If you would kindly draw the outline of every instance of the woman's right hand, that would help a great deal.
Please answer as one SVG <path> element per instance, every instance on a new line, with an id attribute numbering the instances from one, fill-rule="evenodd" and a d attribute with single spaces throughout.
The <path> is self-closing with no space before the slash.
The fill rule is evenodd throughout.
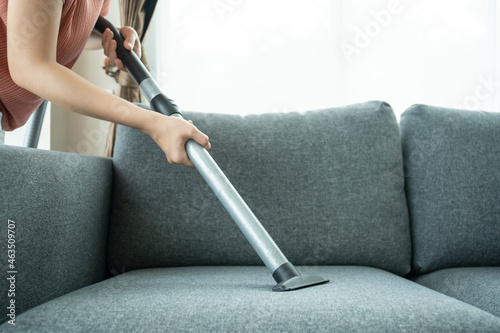
<path id="1" fill-rule="evenodd" d="M 152 137 L 164 152 L 170 164 L 182 164 L 190 167 L 194 167 L 185 150 L 185 145 L 188 140 L 192 139 L 208 150 L 211 148 L 208 136 L 203 133 L 196 128 L 191 121 L 187 121 L 179 118 L 169 117 L 155 112 L 155 121 L 151 122 L 145 132 Z"/>

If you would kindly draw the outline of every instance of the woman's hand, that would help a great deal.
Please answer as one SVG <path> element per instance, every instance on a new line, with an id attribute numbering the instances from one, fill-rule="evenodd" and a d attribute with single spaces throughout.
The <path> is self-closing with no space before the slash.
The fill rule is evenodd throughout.
<path id="1" fill-rule="evenodd" d="M 164 152 L 170 164 L 182 164 L 187 166 L 194 167 L 187 154 L 185 149 L 185 145 L 188 140 L 192 139 L 208 150 L 211 146 L 209 138 L 195 127 L 192 122 L 182 119 L 165 116 L 156 112 L 155 115 L 156 119 L 150 123 L 145 132 L 151 136 Z"/>
<path id="2" fill-rule="evenodd" d="M 117 42 L 113 38 L 114 35 L 112 31 L 107 28 L 102 35 L 102 46 L 104 50 L 104 54 L 109 58 L 110 65 L 118 67 L 121 71 L 126 71 L 122 61 L 118 57 L 116 51 L 117 46 Z M 141 55 L 141 46 L 139 38 L 136 32 L 133 28 L 127 26 L 118 29 L 124 38 L 124 47 L 128 50 L 133 50 L 137 54 L 140 59 Z"/>

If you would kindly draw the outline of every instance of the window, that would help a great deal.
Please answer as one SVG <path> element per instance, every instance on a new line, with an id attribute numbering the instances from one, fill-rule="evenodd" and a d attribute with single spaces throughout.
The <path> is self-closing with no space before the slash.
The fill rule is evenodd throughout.
<path id="1" fill-rule="evenodd" d="M 153 73 L 166 93 L 184 110 L 245 114 L 266 112 L 301 111 L 375 100 L 383 100 L 390 103 L 398 115 L 411 105 L 417 103 L 456 108 L 495 111 L 499 110 L 500 79 L 498 75 L 500 50 L 498 46 L 497 9 L 494 0 L 469 1 L 465 0 L 376 0 L 372 1 L 350 0 L 163 0 L 158 2 L 153 24 L 146 41 Z"/>

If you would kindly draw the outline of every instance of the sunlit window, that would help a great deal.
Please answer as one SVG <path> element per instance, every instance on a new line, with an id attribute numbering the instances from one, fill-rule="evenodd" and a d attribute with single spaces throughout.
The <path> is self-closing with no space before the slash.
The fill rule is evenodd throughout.
<path id="1" fill-rule="evenodd" d="M 155 12 L 155 23 L 148 38 L 155 41 L 149 45 L 155 75 L 166 92 L 185 110 L 246 114 L 253 113 L 309 110 L 374 100 L 384 100 L 390 103 L 398 114 L 414 103 L 420 103 L 456 108 L 495 111 L 498 107 L 497 98 L 500 88 L 497 66 L 497 47 L 496 8 L 494 0 L 421 0 L 371 0 L 307 0 L 161 0 Z"/>

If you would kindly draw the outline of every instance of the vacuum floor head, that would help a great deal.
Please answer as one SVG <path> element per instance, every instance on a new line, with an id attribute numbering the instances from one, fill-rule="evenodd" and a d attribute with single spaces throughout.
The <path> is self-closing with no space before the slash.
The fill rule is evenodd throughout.
<path id="1" fill-rule="evenodd" d="M 273 287 L 273 291 L 290 291 L 309 287 L 321 284 L 328 283 L 329 279 L 325 279 L 319 276 L 305 275 L 301 275 L 296 269 L 290 262 L 286 262 L 286 263 L 277 268 L 273 273 L 274 278 L 278 284 Z"/>
<path id="2" fill-rule="evenodd" d="M 327 283 L 330 281 L 319 276 L 300 275 L 279 283 L 273 287 L 273 291 L 291 291 L 295 290 L 309 287 L 321 284 Z"/>

